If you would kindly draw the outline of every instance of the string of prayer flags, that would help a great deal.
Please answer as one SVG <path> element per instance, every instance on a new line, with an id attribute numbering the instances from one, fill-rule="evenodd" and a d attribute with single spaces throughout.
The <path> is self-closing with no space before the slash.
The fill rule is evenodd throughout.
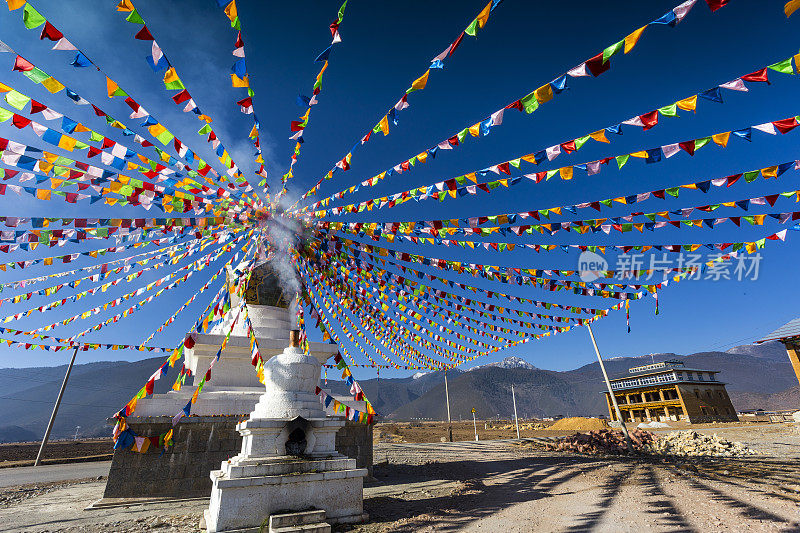
<path id="1" fill-rule="evenodd" d="M 394 106 L 379 120 L 377 124 L 356 143 L 346 156 L 336 163 L 314 187 L 299 198 L 304 200 L 309 194 L 314 194 L 324 180 L 332 179 L 334 173 L 338 170 L 348 171 L 353 151 L 370 140 L 372 134 L 381 132 L 385 136 L 389 134 L 389 122 L 396 126 L 398 124 L 397 113 L 409 107 L 407 96 L 412 92 L 425 89 L 431 69 L 441 69 L 445 58 L 451 57 L 463 39 L 464 35 L 475 37 L 478 29 L 484 27 L 489 18 L 490 13 L 500 4 L 501 0 L 490 0 L 488 4 L 484 7 L 466 29 L 440 54 L 433 59 L 430 65 L 422 75 L 412 82 L 411 86 Z M 289 210 L 290 211 L 297 205 L 296 201 Z M 347 158 L 347 165 L 342 164 Z"/>
<path id="2" fill-rule="evenodd" d="M 744 81 L 765 83 L 769 85 L 768 70 L 791 75 L 795 74 L 794 57 L 783 60 L 700 93 L 661 107 L 649 112 L 567 141 L 554 145 L 542 150 L 499 163 L 491 167 L 508 174 L 511 167 L 519 168 L 522 162 L 537 164 L 547 161 L 552 161 L 561 154 L 570 154 L 580 149 L 590 140 L 607 144 L 623 134 L 623 126 L 639 126 L 646 132 L 659 124 L 659 116 L 678 117 L 677 109 L 696 112 L 698 99 L 723 103 L 721 89 L 740 92 L 750 92 Z M 490 132 L 491 128 L 482 129 L 476 126 L 462 130 L 439 143 L 402 162 L 395 165 L 358 184 L 342 190 L 312 204 L 305 206 L 296 212 L 301 213 L 315 210 L 322 206 L 327 206 L 333 201 L 365 188 L 374 186 L 394 175 L 398 176 L 413 169 L 418 164 L 423 164 L 435 158 L 437 152 L 442 149 L 452 149 L 463 145 L 468 133 L 474 138 Z M 493 126 L 502 124 L 503 108 L 494 113 L 486 124 Z M 723 137 L 728 134 L 721 134 L 720 141 Z M 708 95 L 715 95 L 711 99 Z"/>
<path id="3" fill-rule="evenodd" d="M 632 50 L 645 28 L 651 25 L 666 25 L 673 28 L 687 16 L 697 0 L 687 0 L 644 27 L 636 30 L 625 39 L 606 48 L 601 52 L 561 75 L 548 84 L 544 85 L 525 96 L 509 104 L 486 119 L 463 131 L 476 131 L 474 137 L 480 134 L 487 135 L 491 127 L 502 124 L 502 114 L 505 109 L 517 109 L 528 114 L 533 113 L 541 104 L 551 100 L 554 94 L 558 94 L 567 89 L 567 78 L 584 77 L 596 77 L 610 69 L 610 58 L 620 52 L 628 53 Z M 324 180 L 330 180 L 338 168 L 334 167 L 298 200 L 291 207 L 289 211 L 293 211 L 299 201 L 317 193 Z M 712 11 L 716 11 L 726 3 L 715 0 L 706 0 Z M 450 48 L 445 50 L 447 56 L 459 45 L 460 38 Z M 362 139 L 362 146 L 369 138 L 369 134 Z M 450 144 L 441 145 L 441 149 L 449 149 Z M 629 38 L 627 46 L 625 42 Z"/>

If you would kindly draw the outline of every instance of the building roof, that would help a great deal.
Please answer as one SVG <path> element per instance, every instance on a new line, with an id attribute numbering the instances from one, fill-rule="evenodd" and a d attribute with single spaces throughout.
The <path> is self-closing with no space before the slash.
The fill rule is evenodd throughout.
<path id="1" fill-rule="evenodd" d="M 755 342 L 758 344 L 768 341 L 777 340 L 783 340 L 796 337 L 800 337 L 800 318 L 796 318 L 780 327 L 776 330 Z"/>
<path id="2" fill-rule="evenodd" d="M 630 373 L 618 376 L 619 377 L 610 378 L 609 381 L 619 381 L 627 379 L 632 379 L 654 375 L 659 374 L 675 372 L 699 372 L 716 374 L 721 372 L 720 371 L 714 370 L 701 369 L 681 367 L 666 367 L 647 372 L 639 372 L 631 374 Z"/>

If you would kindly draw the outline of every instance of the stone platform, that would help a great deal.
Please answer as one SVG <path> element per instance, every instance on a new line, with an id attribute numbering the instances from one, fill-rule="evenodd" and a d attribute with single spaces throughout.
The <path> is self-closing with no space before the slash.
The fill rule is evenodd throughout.
<path id="1" fill-rule="evenodd" d="M 165 497 L 169 498 L 208 497 L 211 491 L 212 483 L 209 475 L 212 470 L 219 469 L 221 463 L 241 452 L 242 437 L 236 430 L 236 424 L 245 418 L 247 413 L 237 416 L 192 416 L 183 418 L 174 429 L 174 446 L 162 454 L 160 449 L 153 449 L 143 454 L 125 450 L 115 450 L 103 498 L 114 498 Z M 345 426 L 339 429 L 335 438 L 335 450 L 353 460 L 356 468 L 366 468 L 372 475 L 373 451 L 373 427 L 347 420 Z M 156 417 L 129 417 L 128 422 L 135 432 L 144 436 L 151 436 L 165 433 L 171 426 L 171 416 Z"/>

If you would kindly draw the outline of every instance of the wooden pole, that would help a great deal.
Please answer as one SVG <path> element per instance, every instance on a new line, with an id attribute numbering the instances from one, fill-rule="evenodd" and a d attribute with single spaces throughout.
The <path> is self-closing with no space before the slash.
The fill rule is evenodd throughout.
<path id="1" fill-rule="evenodd" d="M 38 466 L 40 464 L 45 446 L 48 441 L 66 386 L 72 369 L 73 368 L 77 353 L 79 348 L 76 346 L 73 352 L 70 362 L 68 366 L 49 421 L 35 461 L 34 466 Z"/>
<path id="2" fill-rule="evenodd" d="M 614 394 L 600 353 L 590 324 L 587 321 L 586 325 L 599 362 L 607 389 L 609 394 L 623 433 L 626 441 L 626 446 L 630 454 L 634 452 L 631 440 L 630 439 L 625 422 L 623 418 Z"/>
<path id="3" fill-rule="evenodd" d="M 512 393 L 512 397 L 514 409 L 514 414 L 516 429 L 517 439 L 520 439 L 520 434 L 517 414 L 517 410 L 515 398 L 514 387 L 512 383 L 511 389 Z"/>

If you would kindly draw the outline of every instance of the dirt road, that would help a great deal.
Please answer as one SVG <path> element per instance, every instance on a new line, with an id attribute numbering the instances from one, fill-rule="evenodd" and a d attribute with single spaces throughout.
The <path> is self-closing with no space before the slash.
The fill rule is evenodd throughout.
<path id="1" fill-rule="evenodd" d="M 579 456 L 545 451 L 537 443 L 496 441 L 420 444 L 376 444 L 374 472 L 377 482 L 365 487 L 365 511 L 371 515 L 370 523 L 337 530 L 364 533 L 445 531 L 518 532 L 636 531 L 800 531 L 800 454 L 788 453 L 800 437 L 777 426 L 766 438 L 786 453 L 758 458 L 694 461 Z M 73 484 L 56 484 L 0 489 L 0 531 L 35 532 L 112 532 L 129 533 L 149 531 L 195 532 L 207 500 L 153 503 L 89 511 L 82 510 L 103 494 L 103 481 L 90 481 Z M 750 438 L 755 447 L 760 436 Z"/>

